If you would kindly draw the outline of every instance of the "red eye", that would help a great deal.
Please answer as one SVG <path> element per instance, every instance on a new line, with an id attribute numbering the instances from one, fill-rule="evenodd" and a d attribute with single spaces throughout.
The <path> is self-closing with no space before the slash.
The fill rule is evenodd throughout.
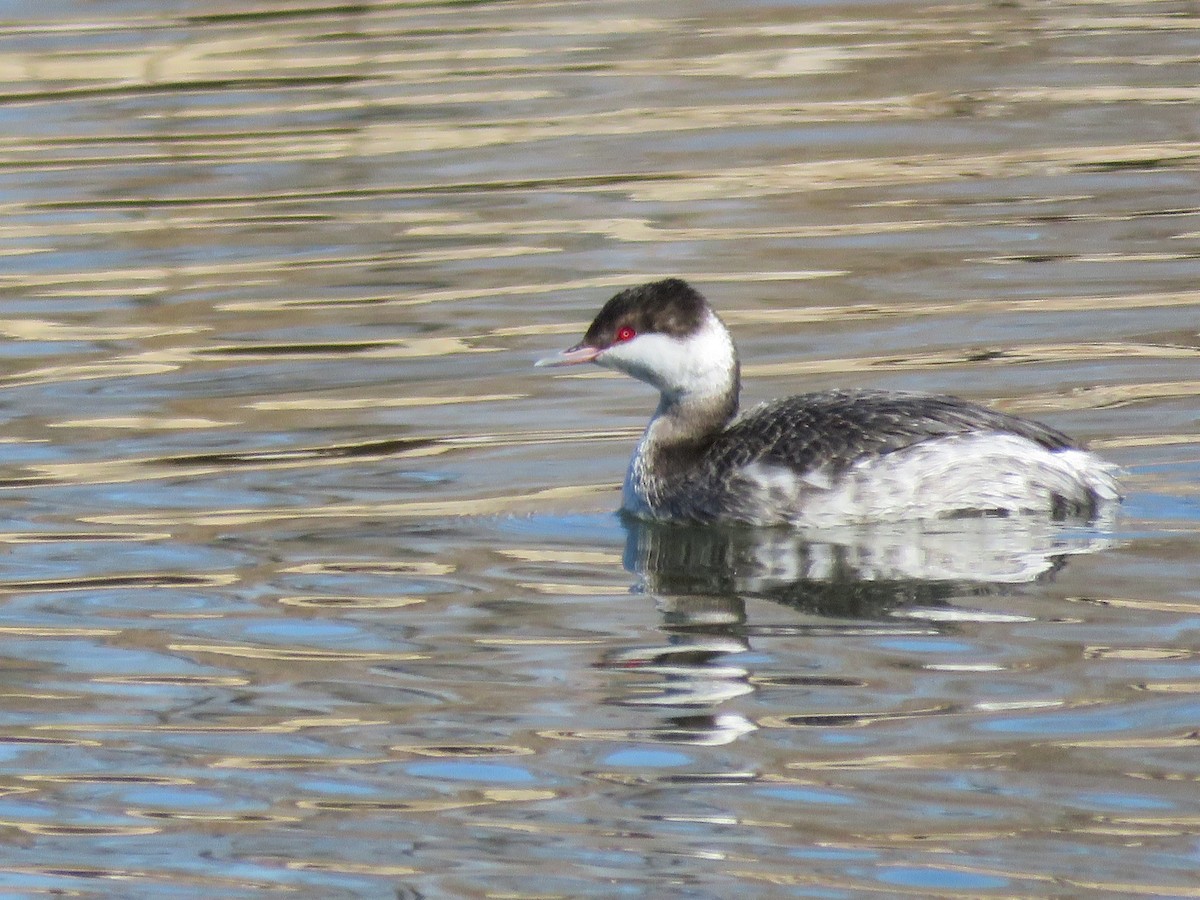
<path id="1" fill-rule="evenodd" d="M 632 327 L 626 326 L 622 326 L 616 333 L 616 338 L 617 342 L 625 342 L 635 337 L 636 333 Z"/>

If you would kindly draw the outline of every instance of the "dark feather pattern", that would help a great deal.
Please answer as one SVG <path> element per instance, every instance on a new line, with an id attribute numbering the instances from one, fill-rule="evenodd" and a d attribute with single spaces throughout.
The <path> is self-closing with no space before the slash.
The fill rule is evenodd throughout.
<path id="1" fill-rule="evenodd" d="M 607 347 L 614 343 L 617 331 L 624 326 L 632 328 L 636 334 L 659 333 L 679 338 L 686 337 L 698 327 L 707 309 L 707 304 L 702 295 L 681 279 L 666 279 L 660 281 L 625 290 L 613 296 L 602 308 L 585 334 L 583 343 L 598 348 Z"/>
<path id="2" fill-rule="evenodd" d="M 1066 435 L 1039 423 L 1010 416 L 955 397 L 899 392 L 839 390 L 788 397 L 750 410 L 716 438 L 706 455 L 715 468 L 727 469 L 761 461 L 780 464 L 802 473 L 820 467 L 837 474 L 862 456 L 881 456 L 932 438 L 983 432 L 1018 435 L 1052 451 L 1076 447 Z"/>
<path id="3" fill-rule="evenodd" d="M 734 518 L 754 518 L 754 511 L 739 509 L 747 498 L 740 479 L 747 466 L 760 463 L 783 467 L 801 475 L 817 473 L 834 480 L 860 459 L 879 457 L 932 439 L 986 433 L 1021 436 L 1052 452 L 1079 446 L 1062 433 L 1040 423 L 1007 415 L 952 396 L 863 390 L 836 390 L 788 397 L 755 407 L 733 421 L 726 429 L 697 440 L 654 447 L 651 465 L 655 473 L 655 497 L 649 499 L 669 518 L 705 521 Z"/>

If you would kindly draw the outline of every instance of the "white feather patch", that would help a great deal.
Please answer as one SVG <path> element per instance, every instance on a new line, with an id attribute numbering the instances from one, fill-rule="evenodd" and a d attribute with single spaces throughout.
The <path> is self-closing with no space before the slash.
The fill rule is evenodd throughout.
<path id="1" fill-rule="evenodd" d="M 958 436 L 925 441 L 896 452 L 862 459 L 832 481 L 821 469 L 802 474 L 782 465 L 758 463 L 746 467 L 743 474 L 759 524 L 779 522 L 823 527 L 849 523 L 938 518 L 974 511 L 989 511 L 1050 513 L 1058 498 L 1087 507 L 1094 497 L 1102 505 L 1120 499 L 1115 467 L 1082 450 L 1051 451 L 1017 435 L 988 433 Z"/>
<path id="2" fill-rule="evenodd" d="M 655 387 L 671 399 L 721 397 L 731 390 L 736 357 L 733 343 L 727 331 L 710 311 L 698 331 L 683 340 L 662 333 L 645 333 L 604 350 L 594 361 L 600 365 L 619 370 Z"/>

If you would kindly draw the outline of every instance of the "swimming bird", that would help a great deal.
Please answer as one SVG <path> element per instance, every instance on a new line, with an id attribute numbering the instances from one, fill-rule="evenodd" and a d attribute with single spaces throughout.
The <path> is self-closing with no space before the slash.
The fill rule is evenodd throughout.
<path id="1" fill-rule="evenodd" d="M 1088 520 L 1121 500 L 1116 468 L 1055 429 L 951 396 L 878 390 L 830 390 L 766 402 L 739 415 L 740 364 L 730 332 L 702 295 L 682 279 L 669 278 L 621 291 L 606 302 L 578 344 L 535 365 L 562 366 L 590 363 L 621 371 L 659 390 L 659 404 L 633 454 L 623 486 L 623 510 L 642 519 L 671 522 L 732 522 L 760 525 L 822 526 L 980 515 L 1040 514 L 1056 519 Z"/>

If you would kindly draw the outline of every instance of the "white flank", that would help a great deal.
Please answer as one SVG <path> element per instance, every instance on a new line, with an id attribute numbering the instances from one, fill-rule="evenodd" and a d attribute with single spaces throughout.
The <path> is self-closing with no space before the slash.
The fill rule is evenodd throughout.
<path id="1" fill-rule="evenodd" d="M 929 440 L 892 453 L 860 460 L 823 489 L 821 479 L 798 473 L 785 466 L 757 463 L 743 471 L 748 485 L 757 493 L 757 508 L 761 510 L 761 524 L 788 522 L 796 525 L 825 527 L 853 523 L 939 518 L 975 511 L 1004 511 L 1012 513 L 1049 513 L 1057 496 L 1086 506 L 1093 496 L 1102 505 L 1114 503 L 1120 496 L 1115 467 L 1082 450 L 1050 451 L 1017 435 L 984 433 Z"/>

